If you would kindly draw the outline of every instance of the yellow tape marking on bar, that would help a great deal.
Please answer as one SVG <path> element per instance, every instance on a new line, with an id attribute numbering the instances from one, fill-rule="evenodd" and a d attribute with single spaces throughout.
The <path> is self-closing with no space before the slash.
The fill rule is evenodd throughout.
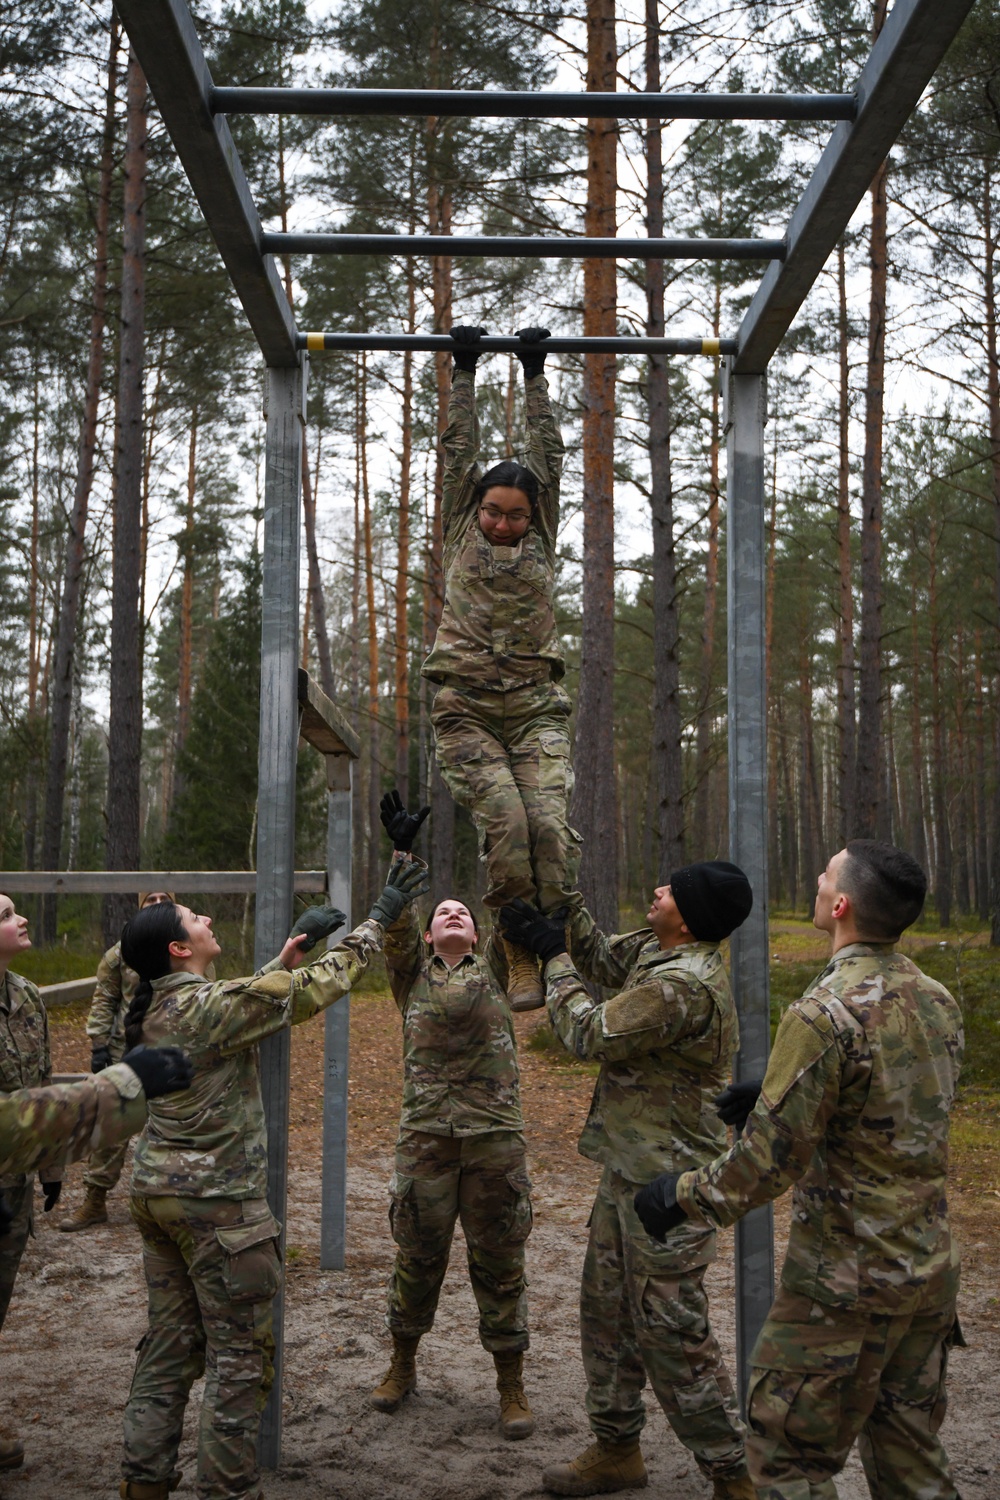
<path id="1" fill-rule="evenodd" d="M 322 351 L 324 348 L 324 334 L 317 332 L 308 332 L 306 336 L 307 340 L 307 349 L 310 351 Z"/>
<path id="2" fill-rule="evenodd" d="M 716 339 L 702 339 L 702 353 L 705 355 L 714 355 L 716 356 L 720 354 L 720 340 Z"/>

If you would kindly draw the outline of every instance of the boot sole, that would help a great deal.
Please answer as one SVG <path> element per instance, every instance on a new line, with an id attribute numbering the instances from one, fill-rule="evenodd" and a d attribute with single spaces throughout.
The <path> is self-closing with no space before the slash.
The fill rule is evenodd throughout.
<path id="1" fill-rule="evenodd" d="M 616 1481 L 588 1481 L 581 1479 L 577 1480 L 568 1478 L 564 1481 L 554 1478 L 549 1478 L 543 1474 L 542 1486 L 549 1493 L 568 1496 L 586 1496 L 619 1492 L 628 1490 L 646 1488 L 649 1475 L 644 1473 L 641 1477 L 623 1483 Z"/>
<path id="2" fill-rule="evenodd" d="M 60 1223 L 58 1227 L 61 1232 L 77 1232 L 86 1230 L 109 1222 L 107 1215 L 99 1219 L 90 1219 L 82 1223 L 75 1223 L 67 1221 Z"/>
<path id="3" fill-rule="evenodd" d="M 543 1009 L 545 1005 L 545 1000 L 544 995 L 538 998 L 530 997 L 523 999 L 508 999 L 509 1008 L 514 1012 L 522 1012 Z"/>

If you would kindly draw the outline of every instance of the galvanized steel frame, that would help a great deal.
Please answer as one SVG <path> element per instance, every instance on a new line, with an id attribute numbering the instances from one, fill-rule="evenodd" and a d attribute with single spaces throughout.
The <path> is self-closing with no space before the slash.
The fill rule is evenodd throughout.
<path id="1" fill-rule="evenodd" d="M 729 585 L 730 849 L 753 883 L 757 907 L 732 944 L 734 981 L 743 1030 L 739 1075 L 752 1077 L 766 1065 L 769 1031 L 766 901 L 766 713 L 763 650 L 763 463 L 764 373 L 772 356 L 970 8 L 973 0 L 897 0 L 850 96 L 815 96 L 811 99 L 712 95 L 416 94 L 412 91 L 280 91 L 219 88 L 212 79 L 185 0 L 118 0 L 118 11 L 269 368 L 260 770 L 262 797 L 258 846 L 257 953 L 262 960 L 277 951 L 291 921 L 298 573 L 297 550 L 303 347 L 321 338 L 323 348 L 422 348 L 424 336 L 303 334 L 297 330 L 274 263 L 273 251 L 318 247 L 314 237 L 265 235 L 226 120 L 226 110 L 329 114 L 424 112 L 546 118 L 663 118 L 837 119 L 837 124 L 780 242 L 743 242 L 745 256 L 767 246 L 772 257 L 735 339 L 713 353 L 725 353 L 728 426 Z M 346 253 L 552 254 L 638 257 L 662 250 L 648 241 L 614 241 L 587 249 L 585 241 L 524 241 L 466 237 L 437 244 L 429 237 L 325 237 L 319 248 Z M 770 1299 L 774 1251 L 768 1216 L 748 1216 L 738 1235 L 738 1332 L 741 1385 L 744 1389 L 749 1350 Z M 286 1174 L 287 1053 L 277 1038 L 264 1058 L 271 1138 L 281 1142 L 271 1168 L 272 1205 L 282 1216 Z M 262 1426 L 261 1461 L 273 1467 L 280 1455 L 281 1327 L 278 1307 L 278 1380 Z M 344 881 L 343 860 L 335 860 L 332 845 L 347 817 L 347 801 L 330 820 L 331 880 Z M 611 340 L 615 352 L 653 352 L 651 340 Z M 702 340 L 669 340 L 671 353 L 708 352 L 684 347 Z M 551 349 L 580 341 L 553 339 Z"/>

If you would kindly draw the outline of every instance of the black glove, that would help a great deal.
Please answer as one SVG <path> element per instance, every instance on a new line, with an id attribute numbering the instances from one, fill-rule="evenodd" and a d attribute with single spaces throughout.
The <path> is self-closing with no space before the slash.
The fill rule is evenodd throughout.
<path id="1" fill-rule="evenodd" d="M 520 362 L 526 380 L 543 373 L 546 355 L 546 350 L 536 347 L 524 352 L 514 351 Z M 525 344 L 538 345 L 550 336 L 550 329 L 532 325 L 515 331 L 515 336 Z"/>
<path id="2" fill-rule="evenodd" d="M 633 1200 L 634 1208 L 647 1233 L 655 1239 L 662 1241 L 670 1230 L 677 1227 L 687 1219 L 686 1211 L 676 1202 L 676 1185 L 680 1174 L 664 1173 L 637 1191 Z"/>
<path id="3" fill-rule="evenodd" d="M 550 916 L 544 915 L 519 897 L 501 909 L 500 916 L 501 931 L 509 941 L 532 952 L 544 963 L 567 951 L 565 931 L 565 920 L 568 913 L 567 908 L 560 908 Z"/>
<path id="4" fill-rule="evenodd" d="M 328 906 L 310 906 L 303 912 L 290 931 L 289 938 L 305 934 L 308 940 L 300 945 L 300 951 L 305 952 L 314 947 L 317 942 L 326 938 L 346 924 L 347 919 L 345 913 L 336 908 Z"/>
<path id="5" fill-rule="evenodd" d="M 92 1046 L 91 1065 L 91 1074 L 97 1074 L 112 1065 L 112 1057 L 110 1049 L 106 1044 Z"/>
<path id="6" fill-rule="evenodd" d="M 749 1114 L 755 1106 L 760 1094 L 762 1086 L 762 1079 L 752 1079 L 739 1082 L 732 1082 L 718 1095 L 712 1101 L 718 1115 L 723 1123 L 741 1132 L 745 1127 Z"/>
<path id="7" fill-rule="evenodd" d="M 369 920 L 376 921 L 389 928 L 399 919 L 407 905 L 429 889 L 429 873 L 426 867 L 411 861 L 399 860 L 392 865 L 385 887 L 369 913 Z"/>
<path id="8" fill-rule="evenodd" d="M 477 344 L 483 335 L 487 333 L 486 329 L 476 325 L 454 325 L 450 331 L 450 336 L 458 347 L 453 350 L 453 361 L 455 369 L 474 373 L 481 350 L 472 349 L 468 346 Z"/>
<path id="9" fill-rule="evenodd" d="M 397 789 L 382 796 L 380 807 L 380 819 L 396 850 L 410 853 L 414 841 L 421 826 L 431 810 L 429 806 L 423 806 L 417 814 L 409 814 L 402 802 Z"/>
<path id="10" fill-rule="evenodd" d="M 14 1220 L 14 1216 L 10 1208 L 8 1201 L 4 1192 L 0 1189 L 0 1238 L 6 1237 L 10 1232 Z"/>
<path id="11" fill-rule="evenodd" d="M 58 1202 L 62 1191 L 62 1181 L 48 1182 L 40 1181 L 44 1197 L 44 1213 L 50 1212 Z"/>
<path id="12" fill-rule="evenodd" d="M 186 1054 L 177 1047 L 151 1047 L 139 1045 L 126 1053 L 122 1059 L 138 1076 L 148 1101 L 166 1094 L 188 1088 L 194 1076 L 194 1068 Z"/>

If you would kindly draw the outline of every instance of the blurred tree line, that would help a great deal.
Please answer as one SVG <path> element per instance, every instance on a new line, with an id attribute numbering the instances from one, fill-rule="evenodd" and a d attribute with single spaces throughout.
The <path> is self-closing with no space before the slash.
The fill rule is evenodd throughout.
<path id="1" fill-rule="evenodd" d="M 60 0 L 12 0 L 0 22 L 0 859 L 3 868 L 253 867 L 263 435 L 260 360 L 112 8 Z M 1000 876 L 1000 408 L 995 286 L 1000 4 L 986 0 L 976 9 L 769 372 L 767 608 L 771 901 L 804 910 L 828 853 L 859 831 L 897 839 L 928 864 L 940 922 L 997 912 Z M 574 815 L 586 840 L 585 892 L 606 925 L 683 859 L 726 854 L 725 439 L 717 362 L 549 358 L 568 448 L 558 602 L 578 717 Z M 265 224 L 412 233 L 636 232 L 742 236 L 781 230 L 830 127 L 768 125 L 358 118 L 334 121 L 236 117 L 230 122 Z M 314 357 L 303 469 L 302 661 L 358 727 L 364 750 L 355 775 L 355 893 L 363 911 L 384 857 L 376 803 L 388 786 L 434 807 L 426 837 L 438 891 L 479 889 L 474 833 L 435 773 L 421 664 L 441 610 L 441 454 L 451 370 L 448 355 Z M 465 88 L 601 87 L 850 90 L 886 10 L 861 0 L 674 8 L 524 0 L 254 0 L 194 6 L 201 39 L 219 82 Z M 521 261 L 305 258 L 278 266 L 300 328 L 444 331 L 460 320 L 501 332 L 535 321 L 561 331 L 731 333 L 760 271 L 741 264 Z M 485 454 L 516 453 L 523 409 L 517 362 L 494 356 L 478 366 Z M 322 864 L 324 783 L 317 757 L 300 754 L 300 861 Z M 60 922 L 54 899 L 40 914 L 50 941 Z"/>

